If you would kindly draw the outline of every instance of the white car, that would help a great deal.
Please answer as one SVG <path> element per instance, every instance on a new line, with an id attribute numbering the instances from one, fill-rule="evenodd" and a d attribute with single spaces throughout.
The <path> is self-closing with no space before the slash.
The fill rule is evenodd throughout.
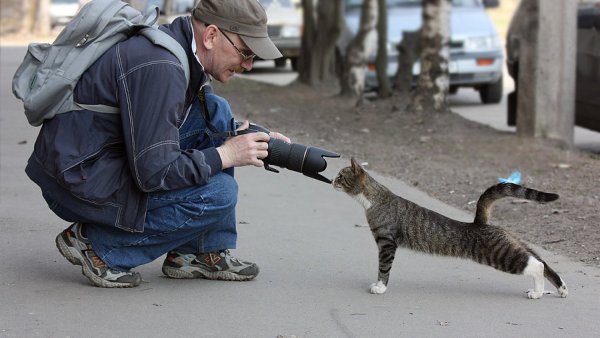
<path id="1" fill-rule="evenodd" d="M 302 22 L 302 17 L 293 0 L 258 0 L 266 11 L 268 19 L 267 23 L 268 33 L 275 46 L 279 49 L 283 56 L 275 61 L 275 67 L 284 67 L 288 58 L 291 61 L 292 69 L 297 71 L 298 57 L 300 53 L 301 44 Z"/>

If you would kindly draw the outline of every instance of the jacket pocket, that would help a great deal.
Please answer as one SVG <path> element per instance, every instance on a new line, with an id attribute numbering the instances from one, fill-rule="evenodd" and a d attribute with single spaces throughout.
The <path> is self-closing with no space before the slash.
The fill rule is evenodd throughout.
<path id="1" fill-rule="evenodd" d="M 59 183 L 77 197 L 96 203 L 104 203 L 113 201 L 117 199 L 115 195 L 128 180 L 129 173 L 124 151 L 121 144 L 115 144 L 106 146 L 99 151 L 72 165 L 60 173 L 58 178 Z"/>

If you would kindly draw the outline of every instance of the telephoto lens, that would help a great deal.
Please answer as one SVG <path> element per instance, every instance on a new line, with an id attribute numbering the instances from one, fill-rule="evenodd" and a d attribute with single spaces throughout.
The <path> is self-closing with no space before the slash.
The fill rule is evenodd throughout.
<path id="1" fill-rule="evenodd" d="M 295 143 L 288 143 L 282 140 L 271 138 L 269 142 L 268 153 L 268 157 L 264 159 L 266 169 L 268 165 L 274 165 L 294 171 L 303 173 L 304 175 L 330 184 L 332 181 L 319 174 L 319 172 L 323 171 L 327 168 L 327 163 L 324 157 L 339 157 L 339 154 L 318 148 Z"/>
<path id="2" fill-rule="evenodd" d="M 270 138 L 268 145 L 268 155 L 263 161 L 267 170 L 277 172 L 279 171 L 269 166 L 274 165 L 294 171 L 303 173 L 306 176 L 331 184 L 332 180 L 326 178 L 318 173 L 325 170 L 327 166 L 326 157 L 336 158 L 341 156 L 339 154 L 326 150 L 295 143 L 288 143 L 280 139 Z M 246 132 L 262 132 L 269 133 L 268 129 L 252 123 Z M 240 134 L 244 133 L 246 131 L 241 131 Z"/>

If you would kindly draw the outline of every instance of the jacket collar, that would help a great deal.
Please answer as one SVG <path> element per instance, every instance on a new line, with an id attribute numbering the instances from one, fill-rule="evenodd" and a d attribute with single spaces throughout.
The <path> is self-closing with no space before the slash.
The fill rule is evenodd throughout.
<path id="1" fill-rule="evenodd" d="M 177 18 L 170 24 L 163 25 L 163 30 L 168 33 L 180 43 L 186 52 L 190 69 L 190 82 L 188 86 L 186 97 L 186 107 L 190 105 L 192 100 L 196 97 L 201 87 L 210 83 L 210 78 L 197 58 L 192 47 L 193 33 L 191 23 L 191 16 L 182 16 Z"/>

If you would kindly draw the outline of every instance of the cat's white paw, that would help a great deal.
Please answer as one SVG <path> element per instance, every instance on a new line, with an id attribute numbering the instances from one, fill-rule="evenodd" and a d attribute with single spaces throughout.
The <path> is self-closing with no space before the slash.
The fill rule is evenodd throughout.
<path id="1" fill-rule="evenodd" d="M 541 299 L 543 296 L 544 292 L 537 292 L 531 289 L 527 291 L 527 295 L 529 299 Z"/>
<path id="2" fill-rule="evenodd" d="M 387 288 L 383 283 L 382 281 L 379 281 L 376 283 L 371 284 L 370 288 L 370 292 L 373 294 L 384 294 L 387 289 Z"/>
<path id="3" fill-rule="evenodd" d="M 566 298 L 568 295 L 568 291 L 567 286 L 563 284 L 562 286 L 557 289 L 558 294 L 563 298 Z"/>

